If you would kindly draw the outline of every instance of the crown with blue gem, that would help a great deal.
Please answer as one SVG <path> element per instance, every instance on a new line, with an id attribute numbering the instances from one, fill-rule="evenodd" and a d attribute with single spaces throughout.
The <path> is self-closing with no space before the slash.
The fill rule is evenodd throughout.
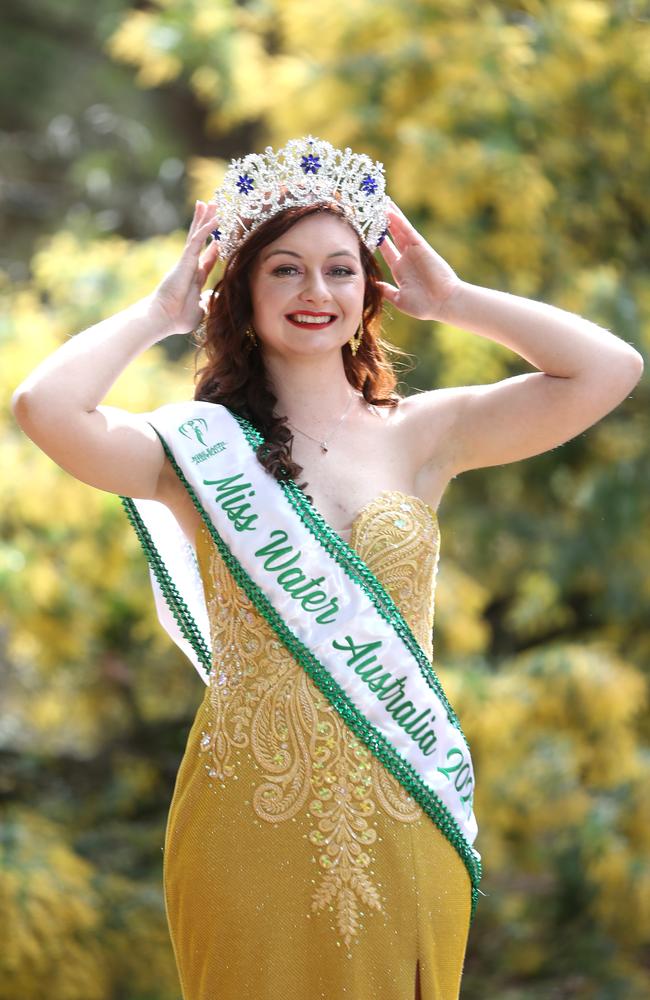
<path id="1" fill-rule="evenodd" d="M 212 235 L 219 245 L 219 257 L 226 260 L 261 223 L 286 208 L 311 205 L 317 202 L 333 202 L 339 206 L 365 245 L 373 252 L 382 242 L 387 232 L 389 199 L 386 195 L 383 164 L 350 149 L 338 150 L 328 142 L 311 136 L 291 140 L 282 148 L 274 151 L 269 145 L 262 154 L 253 153 L 231 161 L 222 183 L 215 191 L 217 226 Z"/>

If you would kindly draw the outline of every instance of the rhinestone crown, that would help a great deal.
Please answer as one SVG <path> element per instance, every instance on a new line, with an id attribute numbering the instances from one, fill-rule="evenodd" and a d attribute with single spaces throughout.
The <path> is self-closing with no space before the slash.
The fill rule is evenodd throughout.
<path id="1" fill-rule="evenodd" d="M 269 145 L 262 154 L 253 153 L 231 161 L 221 185 L 215 191 L 217 227 L 211 235 L 219 244 L 219 257 L 226 260 L 261 223 L 285 208 L 310 205 L 318 201 L 334 202 L 338 204 L 361 239 L 372 252 L 381 244 L 387 232 L 387 212 L 389 200 L 385 193 L 384 167 L 381 162 L 371 160 L 366 154 L 355 153 L 349 148 L 338 150 L 328 142 L 311 136 L 290 140 L 284 147 L 275 151 Z"/>

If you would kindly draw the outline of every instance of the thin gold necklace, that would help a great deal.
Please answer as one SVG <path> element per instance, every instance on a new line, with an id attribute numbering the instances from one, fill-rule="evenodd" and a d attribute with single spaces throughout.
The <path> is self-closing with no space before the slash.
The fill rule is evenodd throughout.
<path id="1" fill-rule="evenodd" d="M 326 439 L 318 439 L 310 435 L 297 427 L 288 420 L 289 425 L 294 430 L 318 444 L 323 454 L 327 453 L 329 449 L 328 441 L 330 441 L 339 428 L 349 410 L 355 396 L 354 392 L 350 397 L 343 413 Z"/>

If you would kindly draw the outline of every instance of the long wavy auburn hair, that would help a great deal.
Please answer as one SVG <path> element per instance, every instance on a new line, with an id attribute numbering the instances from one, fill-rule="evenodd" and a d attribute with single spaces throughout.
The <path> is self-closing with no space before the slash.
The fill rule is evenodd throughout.
<path id="1" fill-rule="evenodd" d="M 250 278 L 259 252 L 288 231 L 299 220 L 320 212 L 328 213 L 347 221 L 343 210 L 335 204 L 324 202 L 308 206 L 287 208 L 268 219 L 257 228 L 228 260 L 222 277 L 215 286 L 209 299 L 204 336 L 194 333 L 195 353 L 195 400 L 222 404 L 232 412 L 249 420 L 262 434 L 266 441 L 256 450 L 257 459 L 278 481 L 292 479 L 297 482 L 303 468 L 292 460 L 293 435 L 285 417 L 274 412 L 278 400 L 265 367 L 262 346 L 253 344 L 245 331 L 252 321 L 253 311 L 250 288 Z M 383 276 L 369 249 L 359 240 L 361 262 L 366 279 L 363 309 L 363 335 L 357 354 L 353 356 L 348 342 L 342 348 L 345 374 L 351 386 L 362 394 L 367 403 L 377 406 L 396 406 L 401 398 L 395 391 L 397 379 L 387 351 L 403 354 L 401 350 L 383 341 L 380 335 L 382 295 L 377 283 Z M 200 351 L 205 351 L 206 363 L 196 370 Z"/>

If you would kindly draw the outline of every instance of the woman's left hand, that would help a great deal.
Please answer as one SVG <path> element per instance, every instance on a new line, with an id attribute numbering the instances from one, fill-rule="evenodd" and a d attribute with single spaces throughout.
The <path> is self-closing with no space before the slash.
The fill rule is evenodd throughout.
<path id="1" fill-rule="evenodd" d="M 389 231 L 392 238 L 386 236 L 379 248 L 398 287 L 385 282 L 379 282 L 384 297 L 402 312 L 419 319 L 430 320 L 440 319 L 444 305 L 451 295 L 463 284 L 450 266 L 426 241 L 411 224 L 395 203 L 391 202 L 389 213 Z"/>

